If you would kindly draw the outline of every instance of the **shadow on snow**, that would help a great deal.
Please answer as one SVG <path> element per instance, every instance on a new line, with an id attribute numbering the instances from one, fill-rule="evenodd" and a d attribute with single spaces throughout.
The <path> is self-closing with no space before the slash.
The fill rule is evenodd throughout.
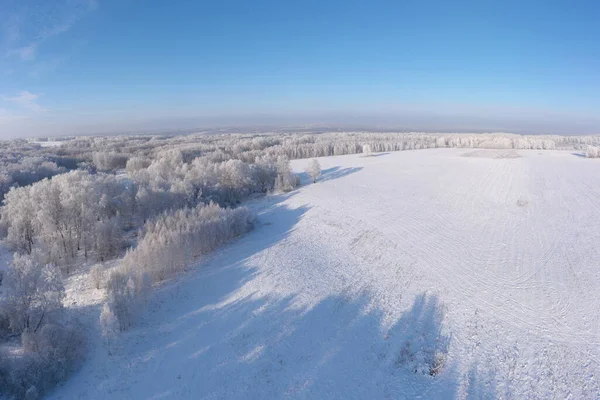
<path id="1" fill-rule="evenodd" d="M 341 178 L 356 172 L 360 171 L 363 167 L 352 167 L 342 168 L 337 166 L 335 167 L 329 168 L 322 171 L 320 176 L 317 180 L 317 183 L 323 181 L 327 181 L 336 179 Z M 296 174 L 300 180 L 300 185 L 305 185 L 313 183 L 313 178 L 306 172 L 301 172 Z"/>
<path id="2" fill-rule="evenodd" d="M 322 171 L 322 174 L 318 181 L 327 181 L 342 178 L 349 175 L 360 171 L 363 167 L 353 167 L 341 168 L 338 166 L 329 168 Z"/>
<path id="3" fill-rule="evenodd" d="M 320 396 L 331 398 L 457 398 L 460 388 L 457 370 L 447 361 L 450 338 L 443 325 L 444 309 L 436 296 L 421 294 L 403 315 L 390 326 L 383 311 L 373 305 L 368 293 L 352 297 L 340 295 L 326 297 L 312 307 L 302 306 L 295 296 L 282 297 L 253 293 L 241 298 L 233 296 L 243 285 L 259 276 L 257 269 L 246 266 L 247 258 L 285 239 L 308 209 L 304 207 L 294 209 L 278 204 L 291 195 L 271 198 L 272 205 L 260 217 L 262 223 L 255 231 L 238 240 L 233 248 L 229 245 L 198 271 L 158 289 L 152 296 L 149 311 L 136 328 L 121 337 L 117 355 L 108 358 L 94 374 L 97 380 L 87 389 L 91 398 L 115 395 L 114 390 L 123 390 L 135 398 L 313 398 Z M 493 398 L 494 393 L 478 382 L 477 372 L 474 368 L 466 380 L 468 398 Z M 324 173 L 332 179 L 355 172 L 360 168 L 331 168 Z M 136 380 L 142 376 L 151 377 L 156 379 Z"/>
<path id="4" fill-rule="evenodd" d="M 379 157 L 383 156 L 388 155 L 391 153 L 389 152 L 384 152 L 382 153 L 378 153 L 372 154 L 368 157 Z"/>

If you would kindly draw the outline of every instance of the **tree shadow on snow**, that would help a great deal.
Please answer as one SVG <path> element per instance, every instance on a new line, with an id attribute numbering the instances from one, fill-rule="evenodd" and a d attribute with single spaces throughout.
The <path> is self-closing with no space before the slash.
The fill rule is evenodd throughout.
<path id="1" fill-rule="evenodd" d="M 508 393 L 502 396 L 500 396 L 496 389 L 495 382 L 495 377 L 492 371 L 486 370 L 480 370 L 477 365 L 473 365 L 465 379 L 465 400 L 492 400 L 500 398 L 514 398 Z"/>
<path id="2" fill-rule="evenodd" d="M 256 230 L 224 249 L 198 271 L 161 288 L 152 296 L 147 314 L 132 331 L 124 332 L 119 340 L 120 351 L 90 373 L 82 374 L 81 379 L 94 378 L 92 382 L 72 384 L 87 392 L 77 394 L 94 398 L 109 398 L 114 395 L 132 398 L 224 398 L 232 399 L 327 398 L 420 398 L 453 399 L 459 396 L 461 378 L 448 357 L 451 336 L 444 324 L 444 307 L 436 296 L 423 294 L 416 297 L 410 308 L 390 323 L 389 316 L 373 304 L 368 293 L 329 296 L 309 306 L 301 299 L 302 293 L 285 296 L 248 291 L 244 297 L 235 294 L 242 287 L 270 272 L 249 267 L 246 262 L 249 257 L 285 239 L 308 209 L 304 207 L 293 209 L 280 205 L 286 196 L 272 199 L 274 205 L 261 214 L 261 220 L 272 223 L 259 225 Z M 469 375 L 467 393 L 479 398 L 493 398 L 493 392 L 479 383 L 476 371 Z"/>
<path id="3" fill-rule="evenodd" d="M 313 178 L 306 172 L 297 172 L 296 175 L 298 176 L 300 183 L 301 186 L 313 183 Z"/>
<path id="4" fill-rule="evenodd" d="M 578 152 L 575 152 L 571 153 L 572 155 L 582 158 L 587 158 L 585 154 L 585 153 Z"/>
<path id="5" fill-rule="evenodd" d="M 218 278 L 224 281 L 198 287 L 200 293 L 206 292 L 207 303 L 197 304 L 178 300 L 176 308 L 165 309 L 160 316 L 161 325 L 147 326 L 147 331 L 134 335 L 144 339 L 121 355 L 131 373 L 127 379 L 127 384 L 138 375 L 147 375 L 149 371 L 161 371 L 155 380 L 142 379 L 143 385 L 133 381 L 132 395 L 136 398 L 274 398 L 416 398 L 457 399 L 460 384 L 453 366 L 447 360 L 450 337 L 443 327 L 443 308 L 435 296 L 419 295 L 409 309 L 389 328 L 384 327 L 385 314 L 372 304 L 368 295 L 353 297 L 331 295 L 312 307 L 298 306 L 296 296 L 281 297 L 261 296 L 256 293 L 220 305 L 216 302 L 227 297 L 218 287 L 227 283 L 233 277 L 231 271 Z M 467 390 L 468 398 L 494 398 L 486 388 L 478 383 L 476 373 L 471 375 Z"/>
<path id="6" fill-rule="evenodd" d="M 338 166 L 334 167 L 323 170 L 321 175 L 317 181 L 327 181 L 342 178 L 346 176 L 360 171 L 363 167 L 355 167 L 341 168 Z"/>
<path id="7" fill-rule="evenodd" d="M 359 171 L 363 168 L 361 167 L 354 167 L 342 168 L 338 166 L 329 168 L 322 171 L 320 176 L 317 180 L 317 183 L 321 181 L 325 181 L 337 179 Z M 305 185 L 313 183 L 313 178 L 306 172 L 300 172 L 295 174 L 299 177 L 300 185 Z"/>
<path id="8" fill-rule="evenodd" d="M 379 157 L 383 156 L 388 155 L 391 153 L 389 152 L 384 152 L 382 153 L 376 153 L 369 156 L 372 157 Z"/>

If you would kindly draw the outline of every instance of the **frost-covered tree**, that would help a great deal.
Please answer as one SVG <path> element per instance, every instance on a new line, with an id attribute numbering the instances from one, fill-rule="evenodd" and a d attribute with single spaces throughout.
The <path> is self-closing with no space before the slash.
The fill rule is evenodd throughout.
<path id="1" fill-rule="evenodd" d="M 110 152 L 101 151 L 93 153 L 93 160 L 94 164 L 98 170 L 105 171 L 109 171 L 118 169 L 125 168 L 128 159 L 127 155 L 122 154 L 112 151 Z"/>
<path id="2" fill-rule="evenodd" d="M 95 254 L 98 261 L 104 261 L 112 258 L 117 255 L 122 246 L 121 239 L 122 241 L 122 231 L 119 220 L 114 218 L 109 220 L 100 221 L 95 224 L 93 237 Z"/>
<path id="3" fill-rule="evenodd" d="M 90 282 L 93 288 L 98 289 L 101 287 L 104 275 L 104 271 L 103 267 L 99 264 L 97 264 L 90 268 L 89 276 Z"/>
<path id="4" fill-rule="evenodd" d="M 266 193 L 273 190 L 277 177 L 277 169 L 276 160 L 275 158 L 268 156 L 255 157 L 255 162 L 251 165 L 252 175 L 252 181 L 254 182 L 256 189 L 260 192 Z"/>
<path id="5" fill-rule="evenodd" d="M 313 180 L 313 183 L 317 183 L 316 182 L 318 178 L 321 174 L 321 168 L 318 160 L 316 159 L 312 159 L 307 168 L 306 171 Z"/>
<path id="6" fill-rule="evenodd" d="M 118 321 L 120 329 L 124 330 L 131 326 L 135 321 L 138 312 L 140 297 L 140 293 L 143 289 L 138 284 L 133 276 L 119 271 L 113 271 L 110 276 L 107 285 L 108 306 Z"/>
<path id="7" fill-rule="evenodd" d="M 293 174 L 291 170 L 289 158 L 285 156 L 278 157 L 276 166 L 277 168 L 277 175 L 276 179 L 275 188 L 277 190 L 286 192 L 290 191 L 298 185 L 297 177 Z"/>
<path id="8" fill-rule="evenodd" d="M 59 324 L 52 323 L 44 325 L 38 332 L 24 332 L 21 336 L 21 351 L 8 357 L 3 354 L 3 350 L 0 346 L 0 398 L 27 398 L 31 396 L 36 399 L 61 381 L 65 380 L 69 375 L 82 361 L 85 348 L 84 338 L 79 330 Z"/>
<path id="9" fill-rule="evenodd" d="M 115 256 L 121 247 L 123 228 L 130 227 L 138 210 L 135 203 L 138 187 L 112 175 L 102 174 L 91 174 L 85 171 L 75 171 L 54 177 L 50 180 L 42 180 L 30 186 L 11 190 L 7 196 L 1 211 L 2 221 L 6 226 L 8 242 L 18 251 L 31 254 L 36 246 L 44 256 L 46 261 L 64 266 L 68 272 L 68 266 L 74 264 L 80 254 L 87 258 L 90 253 L 95 253 L 97 259 L 102 260 Z"/>
<path id="10" fill-rule="evenodd" d="M 120 330 L 120 327 L 118 319 L 107 302 L 103 306 L 99 319 L 102 334 L 110 353 L 112 343 L 115 338 Z"/>
<path id="11" fill-rule="evenodd" d="M 145 157 L 143 157 L 135 156 L 128 159 L 125 168 L 128 173 L 133 173 L 140 170 L 144 169 L 150 166 L 151 164 L 151 160 Z"/>
<path id="12" fill-rule="evenodd" d="M 34 246 L 36 235 L 36 208 L 32 201 L 30 187 L 23 187 L 21 188 L 14 188 L 5 196 L 5 205 L 1 211 L 1 217 L 3 222 L 7 224 L 7 240 L 14 250 L 22 253 L 31 254 Z"/>
<path id="13" fill-rule="evenodd" d="M 140 233 L 137 246 L 127 252 L 117 270 L 112 272 L 107 284 L 108 305 L 116 317 L 122 330 L 126 329 L 134 323 L 142 299 L 152 282 L 158 282 L 184 270 L 199 256 L 207 253 L 230 240 L 252 229 L 252 217 L 247 208 L 241 207 L 233 209 L 223 208 L 214 203 L 206 205 L 201 204 L 194 208 L 185 208 L 174 211 L 167 211 L 146 223 Z"/>
<path id="14" fill-rule="evenodd" d="M 44 180 L 31 186 L 33 200 L 38 207 L 36 211 L 36 219 L 40 234 L 52 262 L 68 265 L 72 263 L 75 257 L 76 245 L 76 231 L 73 227 L 73 222 L 69 210 L 63 201 L 62 190 L 62 186 L 60 180 Z"/>
<path id="15" fill-rule="evenodd" d="M 223 199 L 228 204 L 235 204 L 240 199 L 244 197 L 249 193 L 251 185 L 251 179 L 250 170 L 247 164 L 239 160 L 230 160 L 221 164 L 219 181 Z"/>
<path id="16" fill-rule="evenodd" d="M 103 337 L 108 338 L 115 336 L 120 329 L 119 326 L 119 322 L 115 315 L 112 311 L 108 303 L 105 303 L 102 310 L 99 321 L 101 326 Z"/>
<path id="17" fill-rule="evenodd" d="M 127 252 L 121 264 L 121 268 L 124 272 L 135 275 L 147 273 L 153 282 L 160 281 L 172 275 L 185 269 L 197 256 L 208 253 L 224 243 L 248 231 L 252 226 L 252 216 L 246 207 L 239 207 L 234 209 L 222 208 L 213 202 L 207 205 L 201 204 L 194 208 L 186 208 L 171 212 L 165 212 L 153 220 L 148 221 L 142 230 L 137 247 Z"/>
<path id="18" fill-rule="evenodd" d="M 60 270 L 53 265 L 49 264 L 42 266 L 36 263 L 30 256 L 16 254 L 3 280 L 3 285 L 5 298 L 3 307 L 8 317 L 11 331 L 18 334 L 24 331 L 36 332 L 46 323 L 53 320 L 61 312 L 63 307 L 62 303 L 65 293 Z"/>

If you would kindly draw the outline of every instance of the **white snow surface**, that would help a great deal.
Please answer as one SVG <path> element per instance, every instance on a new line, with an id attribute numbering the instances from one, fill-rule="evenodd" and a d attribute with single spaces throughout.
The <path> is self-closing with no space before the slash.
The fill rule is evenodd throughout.
<path id="1" fill-rule="evenodd" d="M 249 204 L 259 213 L 257 229 L 229 245 L 182 276 L 157 288 L 148 300 L 148 307 L 135 329 L 122 333 L 110 356 L 99 338 L 92 347 L 88 361 L 69 381 L 50 394 L 54 399 L 417 399 L 470 398 L 587 399 L 600 398 L 600 267 L 600 160 L 587 159 L 568 152 L 521 151 L 506 157 L 494 150 L 478 151 L 475 157 L 466 149 L 436 149 L 380 154 L 369 158 L 355 155 L 319 159 L 324 174 L 316 184 L 308 184 L 286 195 L 268 197 Z M 432 377 L 423 362 L 433 353 L 441 366 Z M 303 171 L 311 160 L 293 161 L 294 170 Z M 80 300 L 96 320 L 100 310 Z M 96 291 L 80 287 L 77 297 Z"/>
<path id="2" fill-rule="evenodd" d="M 42 147 L 56 147 L 63 146 L 61 145 L 66 142 L 62 141 L 49 141 L 51 140 L 45 141 L 41 141 L 31 140 L 28 142 L 34 144 L 38 144 Z"/>

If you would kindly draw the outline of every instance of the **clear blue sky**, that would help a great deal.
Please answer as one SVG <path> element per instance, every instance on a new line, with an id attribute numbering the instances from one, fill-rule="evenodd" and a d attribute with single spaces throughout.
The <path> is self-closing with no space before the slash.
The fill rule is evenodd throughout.
<path id="1" fill-rule="evenodd" d="M 583 133 L 600 132 L 600 4 L 596 1 L 246 1 L 68 0 L 0 0 L 0 136 L 87 133 L 139 129 L 191 127 L 205 124 L 342 123 L 445 130 L 466 129 Z"/>

